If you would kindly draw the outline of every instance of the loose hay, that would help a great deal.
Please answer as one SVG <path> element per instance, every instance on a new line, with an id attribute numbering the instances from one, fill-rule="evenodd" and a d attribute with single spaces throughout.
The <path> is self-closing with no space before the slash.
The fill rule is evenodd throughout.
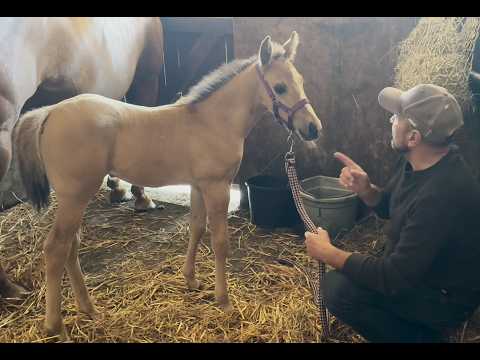
<path id="1" fill-rule="evenodd" d="M 229 221 L 231 255 L 227 263 L 229 291 L 234 311 L 226 314 L 214 305 L 214 258 L 208 232 L 199 249 L 197 260 L 197 273 L 205 288 L 199 291 L 188 291 L 181 272 L 188 242 L 188 208 L 167 204 L 167 210 L 145 214 L 137 214 L 127 205 L 113 207 L 108 203 L 105 192 L 100 192 L 88 207 L 84 220 L 80 258 L 87 286 L 103 318 L 92 320 L 85 315 L 77 313 L 72 291 L 66 275 L 63 284 L 63 314 L 66 327 L 73 342 L 320 342 L 321 326 L 318 313 L 310 288 L 310 270 L 316 266 L 306 255 L 303 242 L 295 234 L 283 232 L 266 232 L 253 226 L 242 212 L 231 215 Z M 52 225 L 56 201 L 52 195 L 52 206 L 43 214 L 37 215 L 27 203 L 0 214 L 0 243 L 3 263 L 10 276 L 33 292 L 22 303 L 16 304 L 0 299 L 0 342 L 48 342 L 54 340 L 46 337 L 43 330 L 45 285 L 42 255 L 42 243 Z M 342 248 L 378 254 L 383 247 L 383 222 L 371 216 L 346 234 L 340 234 L 334 242 Z M 365 342 L 352 329 L 331 317 L 331 342 Z M 465 342 L 478 336 L 479 332 L 472 332 L 471 326 L 464 336 Z"/>
<path id="2" fill-rule="evenodd" d="M 460 104 L 464 109 L 470 105 L 471 95 L 468 85 L 468 76 L 472 67 L 473 49 L 480 30 L 480 18 L 476 17 L 465 18 L 457 17 L 447 17 L 435 18 L 427 17 L 421 19 L 416 27 L 410 34 L 407 39 L 400 43 L 398 50 L 398 61 L 395 70 L 395 85 L 404 90 L 421 83 L 431 83 L 444 87 L 455 96 Z"/>
<path id="3" fill-rule="evenodd" d="M 206 288 L 199 291 L 188 291 L 181 272 L 188 242 L 188 209 L 168 203 L 166 211 L 136 215 L 128 205 L 113 207 L 109 205 L 105 193 L 101 191 L 88 207 L 82 228 L 82 244 L 80 250 L 80 258 L 87 285 L 99 311 L 105 316 L 101 319 L 91 320 L 85 315 L 78 314 L 67 276 L 63 280 L 63 299 L 64 321 L 73 342 L 320 342 L 320 326 L 317 309 L 308 285 L 308 280 L 301 268 L 309 266 L 310 261 L 305 253 L 303 245 L 294 234 L 262 234 L 244 218 L 231 214 L 229 221 L 231 237 L 230 245 L 231 255 L 227 263 L 229 290 L 234 311 L 226 314 L 214 305 L 214 258 L 208 233 L 200 247 L 197 258 L 197 275 Z M 29 204 L 21 204 L 0 215 L 0 242 L 4 266 L 12 278 L 32 291 L 31 295 L 19 305 L 0 300 L 0 342 L 48 342 L 43 331 L 45 285 L 42 252 L 42 243 L 52 225 L 56 203 L 52 195 L 52 205 L 44 214 L 36 214 Z"/>

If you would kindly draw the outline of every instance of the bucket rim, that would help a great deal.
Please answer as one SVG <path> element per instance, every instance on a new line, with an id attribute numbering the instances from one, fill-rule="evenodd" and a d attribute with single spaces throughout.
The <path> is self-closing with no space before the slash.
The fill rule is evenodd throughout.
<path id="1" fill-rule="evenodd" d="M 319 203 L 323 203 L 327 204 L 337 203 L 341 201 L 344 202 L 348 201 L 352 201 L 359 198 L 357 193 L 353 192 L 350 192 L 350 190 L 347 194 L 339 196 L 335 196 L 326 198 L 317 198 L 312 194 L 302 188 L 300 190 L 300 194 L 304 200 L 307 200 Z"/>
<path id="2" fill-rule="evenodd" d="M 274 189 L 281 190 L 290 190 L 290 186 L 288 180 L 287 181 L 283 181 L 283 179 L 279 177 L 268 175 L 258 175 L 256 176 L 250 177 L 250 178 L 244 181 L 245 186 L 248 188 L 253 186 L 254 188 L 259 189 L 265 189 L 276 190 Z M 248 183 L 252 180 L 256 178 L 267 178 L 276 179 L 281 181 L 285 184 L 281 185 L 273 186 L 267 186 Z"/>

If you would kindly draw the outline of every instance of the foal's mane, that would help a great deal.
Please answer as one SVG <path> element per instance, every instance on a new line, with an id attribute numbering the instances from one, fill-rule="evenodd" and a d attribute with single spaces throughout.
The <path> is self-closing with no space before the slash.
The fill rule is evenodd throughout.
<path id="1" fill-rule="evenodd" d="M 226 64 L 222 65 L 218 68 L 205 76 L 195 85 L 190 88 L 187 94 L 176 101 L 175 105 L 187 105 L 199 103 L 209 97 L 214 92 L 222 87 L 237 75 L 243 71 L 249 66 L 258 60 L 258 54 L 246 59 L 238 59 Z M 284 48 L 279 44 L 275 42 L 272 42 L 272 59 L 278 59 L 283 56 L 284 56 L 285 52 Z"/>

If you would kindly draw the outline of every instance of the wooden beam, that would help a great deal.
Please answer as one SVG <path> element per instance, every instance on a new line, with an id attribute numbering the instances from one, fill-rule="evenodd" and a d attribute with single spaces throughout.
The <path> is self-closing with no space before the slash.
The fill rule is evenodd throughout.
<path id="1" fill-rule="evenodd" d="M 233 18 L 219 17 L 162 17 L 161 20 L 165 32 L 181 32 L 204 33 L 206 32 L 221 35 L 233 34 Z"/>
<path id="2" fill-rule="evenodd" d="M 197 73 L 200 68 L 205 62 L 211 54 L 212 49 L 216 46 L 219 41 L 223 41 L 224 37 L 218 35 L 214 36 L 208 33 L 203 33 L 198 39 L 195 44 L 190 51 L 188 55 L 183 58 L 184 64 L 183 68 L 185 72 L 182 81 L 181 88 L 180 86 L 181 91 L 186 91 L 189 86 L 192 85 L 192 80 L 196 77 Z"/>

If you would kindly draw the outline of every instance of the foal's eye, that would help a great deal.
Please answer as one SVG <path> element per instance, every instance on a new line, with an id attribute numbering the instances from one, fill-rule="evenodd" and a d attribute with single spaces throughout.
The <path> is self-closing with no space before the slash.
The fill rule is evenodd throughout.
<path id="1" fill-rule="evenodd" d="M 281 95 L 287 92 L 287 86 L 283 83 L 279 83 L 274 86 L 274 91 L 279 95 Z"/>

